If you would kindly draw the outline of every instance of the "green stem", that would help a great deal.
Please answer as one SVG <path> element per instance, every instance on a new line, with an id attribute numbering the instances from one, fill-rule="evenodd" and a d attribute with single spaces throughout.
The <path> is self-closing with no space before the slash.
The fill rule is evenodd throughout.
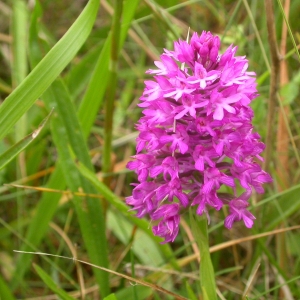
<path id="1" fill-rule="evenodd" d="M 117 71 L 119 51 L 119 46 L 121 26 L 121 20 L 122 12 L 123 0 L 114 0 L 114 14 L 112 28 L 111 50 L 110 54 L 109 73 L 109 84 L 107 92 L 107 99 L 105 105 L 105 113 L 104 136 L 104 143 L 102 161 L 102 169 L 104 173 L 108 173 L 112 171 L 111 159 L 112 145 L 113 116 L 117 85 Z M 106 176 L 104 181 L 109 187 L 110 178 Z"/>
<path id="2" fill-rule="evenodd" d="M 13 57 L 12 64 L 12 82 L 13 88 L 16 88 L 25 78 L 27 74 L 27 60 L 26 53 L 27 33 L 27 7 L 25 1 L 21 0 L 15 0 L 13 3 L 12 26 L 12 35 L 13 39 L 12 46 Z M 25 113 L 16 124 L 15 133 L 15 138 L 16 142 L 20 141 L 26 135 L 27 131 L 27 114 Z M 17 162 L 16 167 L 17 178 L 21 178 L 26 176 L 26 166 L 25 151 L 19 154 L 17 158 Z M 19 195 L 17 197 L 18 216 L 18 220 L 21 220 L 25 209 L 23 196 Z M 19 233 L 22 234 L 22 227 L 20 223 L 19 228 Z"/>
<path id="3" fill-rule="evenodd" d="M 26 53 L 27 31 L 27 8 L 26 3 L 22 0 L 15 0 L 13 3 L 12 28 L 13 43 L 12 44 L 13 57 L 12 76 L 13 86 L 14 88 L 20 84 L 25 78 L 27 74 L 27 60 Z"/>
<path id="4" fill-rule="evenodd" d="M 27 7 L 25 1 L 21 0 L 15 0 L 13 3 L 12 28 L 13 43 L 12 44 L 13 59 L 12 62 L 12 82 L 13 88 L 16 88 L 25 78 L 27 74 L 27 55 L 26 51 L 27 35 L 27 21 L 28 17 L 27 12 Z M 25 136 L 27 132 L 27 114 L 25 113 L 16 124 L 15 137 L 17 142 Z M 25 157 L 19 156 L 19 160 L 17 170 L 19 177 L 26 176 Z"/>
<path id="5" fill-rule="evenodd" d="M 194 214 L 190 209 L 190 215 L 192 231 L 199 247 L 201 261 L 200 262 L 200 282 L 204 300 L 217 300 L 216 285 L 214 271 L 210 255 L 209 246 L 208 232 L 207 225 L 207 220 L 206 215 L 198 216 L 196 221 Z"/>

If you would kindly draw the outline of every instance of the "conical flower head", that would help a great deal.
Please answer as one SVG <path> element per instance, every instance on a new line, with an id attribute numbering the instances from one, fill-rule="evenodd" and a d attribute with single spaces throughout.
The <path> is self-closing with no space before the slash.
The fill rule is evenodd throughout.
<path id="1" fill-rule="evenodd" d="M 136 127 L 140 131 L 137 141 L 137 155 L 133 156 L 133 161 L 128 163 L 128 168 L 137 172 L 139 182 L 135 186 L 132 195 L 125 200 L 137 213 L 137 217 L 149 216 L 153 223 L 153 234 L 164 238 L 164 242 L 173 242 L 178 234 L 181 212 L 190 206 L 197 206 L 197 214 L 209 214 L 209 208 L 219 210 L 225 205 L 229 205 L 229 213 L 224 223 L 227 228 L 231 228 L 234 222 L 243 221 L 246 227 L 251 228 L 255 218 L 247 209 L 253 191 L 264 193 L 262 184 L 273 181 L 271 176 L 262 170 L 258 162 L 262 159 L 260 155 L 264 148 L 259 136 L 252 128 L 253 111 L 249 105 L 257 95 L 255 73 L 247 71 L 248 62 L 245 57 L 235 56 L 237 48 L 231 45 L 222 55 L 220 51 L 220 38 L 204 30 L 200 35 L 194 32 L 189 43 L 181 40 L 174 42 L 174 51 L 166 50 L 161 56 L 161 60 L 154 62 L 158 69 L 146 71 L 153 76 L 153 80 L 145 80 L 145 87 L 139 106 L 143 108 L 143 114 Z M 223 194 L 220 190 L 225 185 L 232 193 Z M 237 186 L 245 190 L 241 195 L 236 195 Z"/>

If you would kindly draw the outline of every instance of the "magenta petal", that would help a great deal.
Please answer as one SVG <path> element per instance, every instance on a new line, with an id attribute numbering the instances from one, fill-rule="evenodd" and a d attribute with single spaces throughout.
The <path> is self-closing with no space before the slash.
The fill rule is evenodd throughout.
<path id="1" fill-rule="evenodd" d="M 157 166 L 153 167 L 150 171 L 150 176 L 153 178 L 157 176 L 161 173 L 163 172 L 163 170 L 161 166 Z"/>
<path id="2" fill-rule="evenodd" d="M 243 218 L 244 223 L 247 228 L 252 228 L 254 222 L 252 221 L 256 219 L 251 213 L 247 211 L 247 212 L 244 213 Z"/>
<path id="3" fill-rule="evenodd" d="M 182 154 L 186 153 L 188 150 L 188 145 L 182 142 L 178 143 L 180 151 Z"/>
<path id="4" fill-rule="evenodd" d="M 183 193 L 178 192 L 176 195 L 180 201 L 183 206 L 186 207 L 187 207 L 189 202 L 188 199 L 187 195 Z"/>
<path id="5" fill-rule="evenodd" d="M 199 157 L 196 162 L 195 164 L 195 168 L 198 170 L 203 171 L 204 169 L 204 159 L 203 157 Z"/>
<path id="6" fill-rule="evenodd" d="M 220 180 L 221 182 L 229 186 L 233 187 L 235 186 L 234 179 L 231 177 L 225 175 L 221 177 Z"/>
<path id="7" fill-rule="evenodd" d="M 204 184 L 202 189 L 203 193 L 206 193 L 207 194 L 211 192 L 214 185 L 213 181 L 208 181 L 208 182 Z"/>
<path id="8" fill-rule="evenodd" d="M 213 118 L 216 120 L 222 120 L 224 116 L 224 112 L 222 107 L 218 106 L 215 110 L 214 115 L 213 113 Z"/>
<path id="9" fill-rule="evenodd" d="M 229 229 L 231 229 L 235 220 L 235 216 L 234 215 L 230 215 L 226 217 L 224 223 L 225 227 Z"/>

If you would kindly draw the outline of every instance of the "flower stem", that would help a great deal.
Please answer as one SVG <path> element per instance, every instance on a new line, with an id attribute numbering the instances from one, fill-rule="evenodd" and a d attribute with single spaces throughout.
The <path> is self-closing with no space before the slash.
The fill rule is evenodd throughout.
<path id="1" fill-rule="evenodd" d="M 117 82 L 117 67 L 119 52 L 119 45 L 121 26 L 121 20 L 122 12 L 123 0 L 114 0 L 114 14 L 112 28 L 111 50 L 110 54 L 109 73 L 109 84 L 107 92 L 107 97 L 105 105 L 105 113 L 104 136 L 104 144 L 102 160 L 102 169 L 103 173 L 108 173 L 112 171 L 111 158 L 113 121 L 114 107 L 116 94 Z M 109 186 L 110 181 L 110 177 L 105 177 L 104 182 Z"/>
<path id="2" fill-rule="evenodd" d="M 276 37 L 276 33 L 274 15 L 273 2 L 270 0 L 265 0 L 266 15 L 267 23 L 268 36 L 268 40 L 270 47 L 271 61 L 272 61 L 271 65 L 270 84 L 269 99 L 268 108 L 267 125 L 266 148 L 264 166 L 264 170 L 269 171 L 270 169 L 270 164 L 272 160 L 273 144 L 275 134 L 274 129 L 277 99 L 276 100 L 276 95 L 279 88 L 280 61 L 280 57 Z"/>
<path id="3" fill-rule="evenodd" d="M 200 253 L 200 282 L 204 300 L 217 300 L 216 285 L 214 271 L 210 255 L 209 246 L 208 232 L 207 227 L 207 219 L 205 215 L 198 217 L 197 215 L 197 221 L 194 216 L 194 213 L 190 209 L 190 215 L 192 231 L 199 247 Z"/>

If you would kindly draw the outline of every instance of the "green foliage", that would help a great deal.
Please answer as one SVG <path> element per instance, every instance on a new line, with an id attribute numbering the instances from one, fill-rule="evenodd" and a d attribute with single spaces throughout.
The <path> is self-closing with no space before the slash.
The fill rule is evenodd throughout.
<path id="1" fill-rule="evenodd" d="M 66 300 L 72 300 L 75 299 L 67 294 L 63 289 L 59 288 L 47 273 L 41 268 L 37 265 L 34 265 L 34 268 L 38 274 L 44 282 L 56 295 L 60 296 L 61 299 Z"/>
<path id="2" fill-rule="evenodd" d="M 15 144 L 7 150 L 2 154 L 0 156 L 0 170 L 3 168 L 14 158 L 21 152 L 31 143 L 36 139 L 47 122 L 51 114 L 52 113 L 50 113 L 40 126 L 32 133 L 27 136 L 20 141 Z"/>
<path id="3" fill-rule="evenodd" d="M 298 98 L 299 94 L 300 76 L 300 72 L 297 72 L 290 82 L 283 86 L 280 90 L 280 96 L 282 97 L 284 106 L 285 105 L 290 105 Z"/>
<path id="4" fill-rule="evenodd" d="M 223 222 L 226 210 L 214 213 L 208 228 L 211 236 L 206 236 L 206 219 L 191 218 L 185 213 L 179 236 L 173 244 L 161 245 L 161 240 L 152 234 L 148 220 L 136 218 L 123 201 L 131 192 L 130 182 L 136 182 L 136 176 L 124 168 L 135 150 L 135 123 L 141 112 L 136 105 L 142 93 L 146 70 L 153 67 L 153 60 L 157 60 L 163 49 L 173 47 L 174 38 L 186 39 L 188 28 L 195 31 L 209 30 L 219 35 L 225 48 L 232 43 L 238 46 L 238 55 L 247 55 L 250 70 L 257 72 L 259 96 L 253 103 L 255 130 L 265 139 L 268 133 L 265 125 L 268 108 L 271 69 L 270 48 L 268 44 L 264 1 L 234 1 L 124 0 L 120 30 L 113 41 L 112 10 L 109 3 L 119 2 L 91 0 L 84 6 L 82 1 L 35 1 L 34 7 L 24 0 L 0 2 L 0 94 L 0 110 L 0 182 L 24 185 L 23 190 L 1 185 L 0 204 L 1 240 L 0 263 L 0 299 L 8 299 L 41 297 L 54 293 L 61 299 L 75 299 L 85 290 L 85 299 L 172 299 L 169 295 L 159 293 L 146 286 L 136 285 L 109 273 L 62 259 L 57 260 L 31 254 L 13 253 L 14 249 L 29 252 L 35 251 L 80 258 L 100 266 L 144 280 L 177 294 L 179 298 L 199 299 L 201 291 L 203 299 L 217 299 L 216 291 L 226 299 L 300 299 L 299 277 L 300 269 L 299 231 L 294 230 L 281 235 L 274 235 L 238 244 L 212 254 L 212 263 L 209 257 L 208 240 L 214 248 L 229 240 L 274 230 L 278 227 L 291 227 L 299 224 L 299 187 L 300 170 L 297 159 L 300 133 L 299 90 L 299 52 L 296 47 L 299 43 L 298 16 L 299 0 L 292 1 L 289 19 L 284 16 L 280 1 L 274 1 L 277 36 L 280 38 L 284 21 L 288 24 L 287 52 L 284 57 L 287 63 L 288 73 L 286 83 L 277 89 L 281 104 L 276 112 L 286 109 L 286 124 L 290 134 L 282 141 L 276 140 L 277 122 L 274 126 L 274 148 L 271 172 L 275 182 L 261 198 L 253 199 L 252 209 L 257 217 L 254 228 L 249 230 L 237 225 L 230 231 L 224 229 Z M 104 120 L 108 113 L 103 107 L 110 95 L 114 95 L 109 107 L 113 113 L 112 142 L 108 148 L 103 142 L 106 132 Z M 110 74 L 112 42 L 119 43 L 118 68 L 113 79 Z M 279 165 L 280 155 L 275 150 L 278 143 L 290 143 L 287 151 L 288 165 Z M 102 159 L 105 147 L 110 153 L 112 172 L 104 174 Z M 188 237 L 191 229 L 201 251 L 200 274 L 193 240 Z M 281 185 L 283 170 L 287 177 L 288 186 L 283 189 Z M 110 186 L 105 185 L 106 176 L 110 176 Z"/>
<path id="5" fill-rule="evenodd" d="M 7 97 L 5 101 L 0 107 L 0 117 L 1 121 L 0 128 L 0 138 L 2 138 L 8 133 L 11 128 L 42 94 L 57 77 L 74 57 L 87 38 L 93 26 L 99 3 L 97 0 L 90 0 L 85 9 L 61 40 L 51 49 L 43 59 L 11 94 Z"/>
<path id="6" fill-rule="evenodd" d="M 195 219 L 194 213 L 190 208 L 190 219 L 192 231 L 194 237 L 199 247 L 200 257 L 200 283 L 203 296 L 205 300 L 217 300 L 216 289 L 215 276 L 213 267 L 209 251 L 209 244 L 207 228 L 207 223 L 208 221 L 205 215 L 199 217 L 197 221 Z"/>
<path id="7" fill-rule="evenodd" d="M 4 278 L 0 277 L 0 298 L 2 299 L 13 300 L 15 299 L 12 293 L 6 283 L 3 279 Z"/>
<path id="8" fill-rule="evenodd" d="M 104 298 L 104 300 L 118 300 L 115 295 L 116 294 L 110 294 L 110 295 Z"/>

